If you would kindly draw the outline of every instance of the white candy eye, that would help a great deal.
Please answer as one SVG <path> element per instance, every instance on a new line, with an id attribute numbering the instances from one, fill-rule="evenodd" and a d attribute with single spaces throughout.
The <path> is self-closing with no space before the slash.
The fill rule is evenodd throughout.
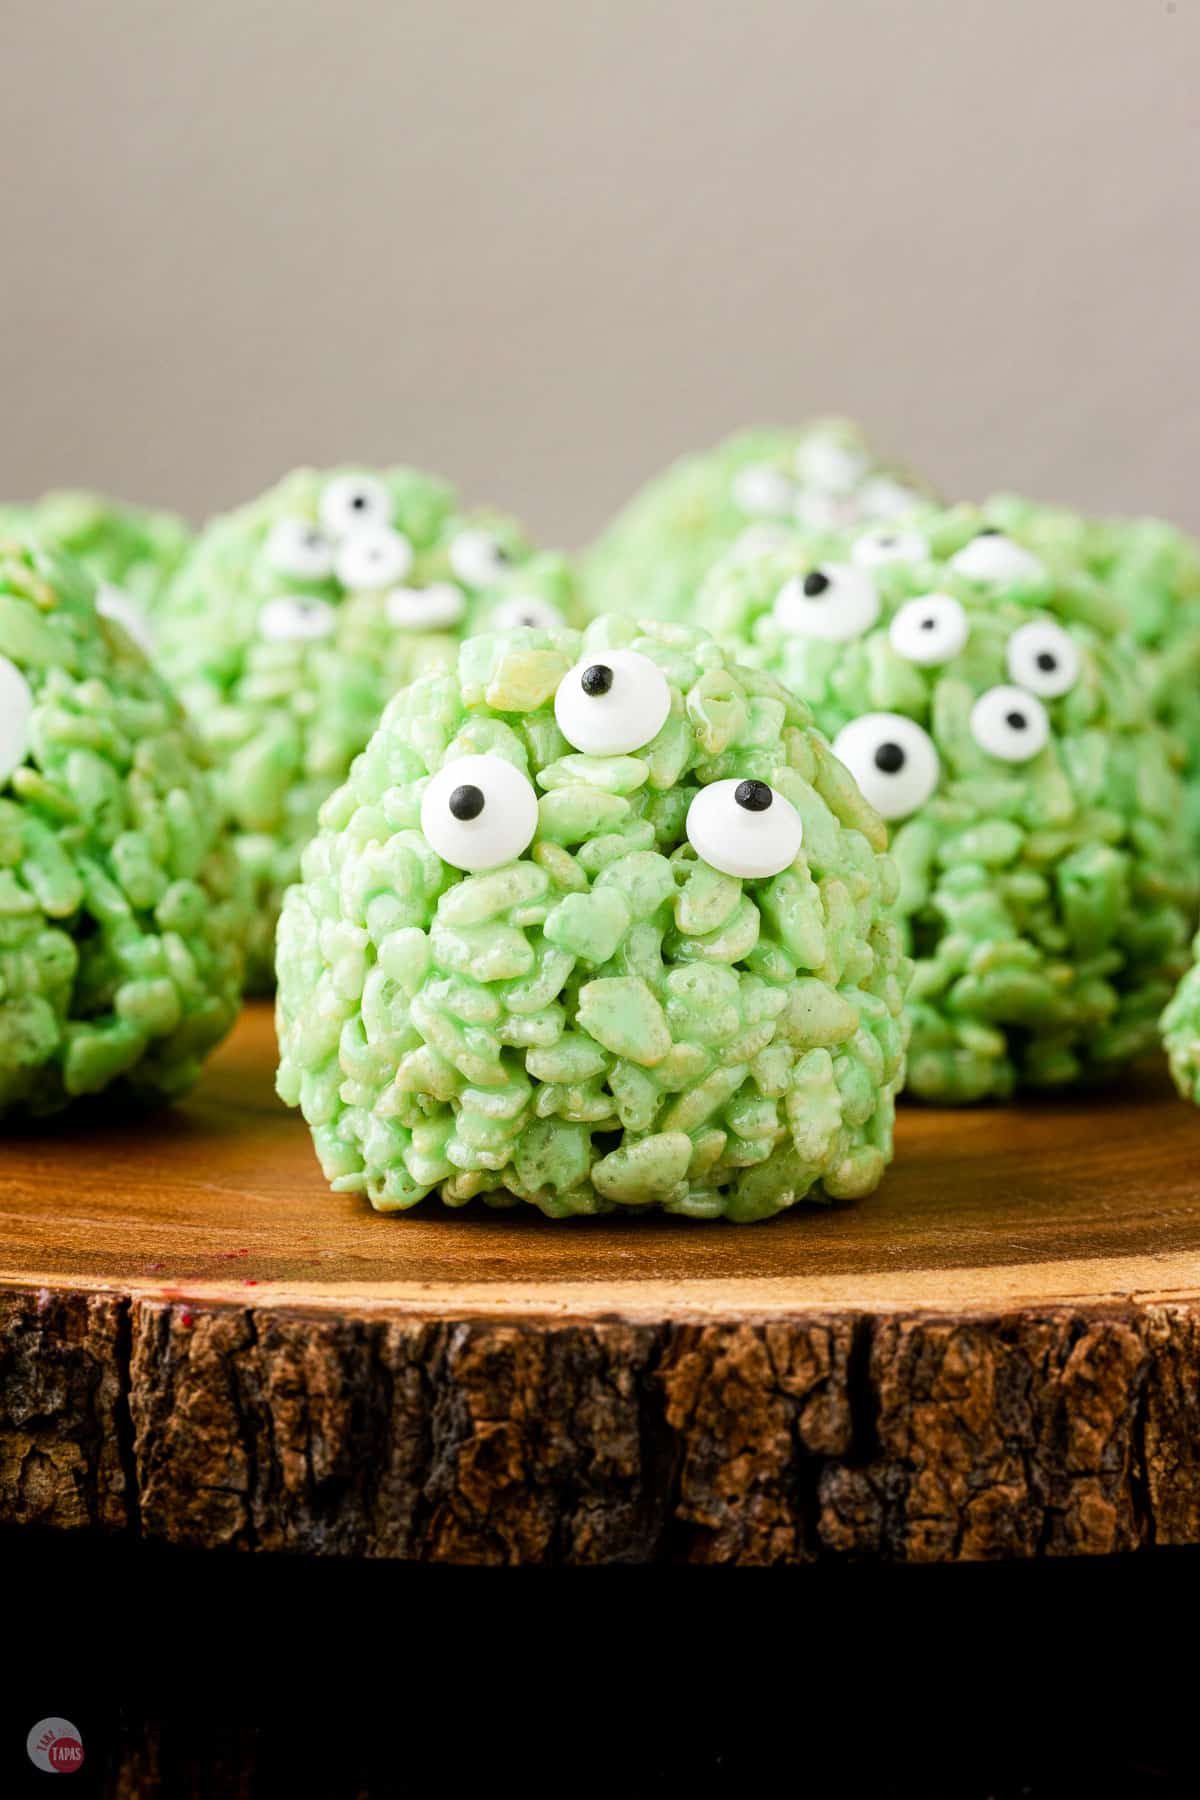
<path id="1" fill-rule="evenodd" d="M 1079 678 L 1080 656 L 1076 643 L 1062 627 L 1050 621 L 1032 621 L 1017 629 L 1008 641 L 1006 655 L 1009 676 L 1015 684 L 1042 698 L 1057 698 L 1069 692 Z"/>
<path id="2" fill-rule="evenodd" d="M 929 543 L 918 531 L 883 527 L 864 534 L 854 544 L 851 553 L 854 563 L 861 567 L 869 568 L 895 563 L 913 563 L 926 561 L 931 553 Z"/>
<path id="3" fill-rule="evenodd" d="M 622 755 L 646 746 L 659 733 L 670 711 L 670 689 L 660 669 L 645 655 L 628 649 L 600 650 L 576 664 L 562 680 L 555 695 L 555 715 L 560 731 L 575 750 L 594 755 Z"/>
<path id="4" fill-rule="evenodd" d="M 1046 570 L 1040 559 L 1001 532 L 990 528 L 981 532 L 951 558 L 949 565 L 953 570 L 971 580 L 990 585 L 1039 582 L 1045 578 Z"/>
<path id="5" fill-rule="evenodd" d="M 98 587 L 95 602 L 96 610 L 101 616 L 113 621 L 121 627 L 132 641 L 148 656 L 153 651 L 153 638 L 149 622 L 142 606 L 124 590 L 108 582 L 101 582 Z"/>
<path id="6" fill-rule="evenodd" d="M 796 496 L 793 508 L 793 517 L 800 526 L 810 530 L 820 531 L 837 529 L 853 522 L 854 508 L 846 501 L 829 494 L 808 490 L 801 490 Z"/>
<path id="7" fill-rule="evenodd" d="M 322 523 L 331 536 L 340 538 L 368 527 L 385 527 L 391 524 L 392 510 L 391 497 L 384 483 L 369 475 L 347 475 L 336 478 L 327 484 L 320 497 L 319 512 Z"/>
<path id="8" fill-rule="evenodd" d="M 859 516 L 863 518 L 893 519 L 902 517 L 914 511 L 922 502 L 922 498 L 909 487 L 889 476 L 878 476 L 864 484 L 855 497 Z"/>
<path id="9" fill-rule="evenodd" d="M 553 629 L 561 627 L 565 621 L 559 608 L 552 603 L 537 596 L 514 596 L 497 605 L 492 612 L 489 622 L 490 629 L 498 631 L 526 627 Z"/>
<path id="10" fill-rule="evenodd" d="M 258 620 L 259 635 L 265 640 L 275 642 L 312 641 L 331 636 L 336 629 L 337 611 L 328 601 L 308 596 L 278 596 L 264 606 Z"/>
<path id="11" fill-rule="evenodd" d="M 686 836 L 699 857 L 719 872 L 745 879 L 759 879 L 774 876 L 792 865 L 804 839 L 801 819 L 791 803 L 762 780 L 729 778 L 702 787 L 691 802 L 686 818 Z"/>
<path id="12" fill-rule="evenodd" d="M 789 548 L 795 541 L 795 534 L 786 525 L 767 522 L 763 522 L 748 527 L 739 534 L 732 547 L 731 555 L 737 559 L 748 558 Z"/>
<path id="13" fill-rule="evenodd" d="M 411 568 L 413 560 L 412 546 L 406 537 L 387 526 L 372 526 L 356 532 L 344 540 L 338 550 L 335 566 L 336 577 L 343 588 L 351 590 L 374 590 L 401 581 Z"/>
<path id="14" fill-rule="evenodd" d="M 905 603 L 895 615 L 889 628 L 889 637 L 892 648 L 904 660 L 924 666 L 941 665 L 953 659 L 965 646 L 970 631 L 966 611 L 957 599 L 945 594 L 931 593 Z"/>
<path id="15" fill-rule="evenodd" d="M 798 473 L 805 482 L 828 493 L 841 495 L 849 492 L 861 481 L 867 466 L 867 459 L 861 450 L 828 438 L 815 437 L 800 445 L 796 453 L 795 462 Z"/>
<path id="16" fill-rule="evenodd" d="M 732 488 L 732 495 L 735 505 L 743 512 L 752 516 L 782 516 L 791 512 L 796 496 L 795 487 L 785 474 L 769 466 L 759 465 L 741 470 L 735 477 Z"/>
<path id="17" fill-rule="evenodd" d="M 30 723 L 34 704 L 32 692 L 25 677 L 19 669 L 5 657 L 0 656 L 0 783 L 4 782 L 25 759 L 28 753 L 30 740 Z"/>
<path id="18" fill-rule="evenodd" d="M 333 548 L 324 532 L 310 521 L 297 517 L 287 517 L 277 521 L 269 533 L 265 547 L 266 562 L 274 571 L 295 579 L 320 580 L 328 578 L 333 570 L 334 555 Z"/>
<path id="19" fill-rule="evenodd" d="M 971 731 L 978 745 L 990 755 L 1011 763 L 1023 763 L 1032 759 L 1045 747 L 1050 735 L 1048 716 L 1040 700 L 1020 687 L 1000 685 L 984 693 L 973 707 L 970 718 Z"/>
<path id="20" fill-rule="evenodd" d="M 886 821 L 902 819 L 917 811 L 936 790 L 940 774 L 940 759 L 931 738 L 918 723 L 900 714 L 873 713 L 860 716 L 841 730 L 833 744 L 834 753 L 849 769 L 865 798 Z"/>
<path id="21" fill-rule="evenodd" d="M 519 858 L 534 837 L 538 822 L 538 803 L 532 784 L 512 763 L 496 755 L 467 755 L 444 766 L 429 782 L 421 801 L 421 828 L 429 844 L 444 861 L 461 870 L 474 873 L 494 868 Z"/>
<path id="22" fill-rule="evenodd" d="M 390 624 L 401 630 L 412 630 L 452 627 L 460 623 L 466 612 L 466 598 L 456 584 L 449 582 L 437 582 L 422 588 L 397 587 L 389 593 L 386 600 L 386 615 Z"/>
<path id="23" fill-rule="evenodd" d="M 470 588 L 484 588 L 493 584 L 502 577 L 511 565 L 511 558 L 504 546 L 491 532 L 478 529 L 469 529 L 458 533 L 449 546 L 449 560 L 454 574 Z"/>
<path id="24" fill-rule="evenodd" d="M 831 562 L 822 565 L 803 576 L 792 578 L 777 594 L 773 609 L 775 620 L 785 632 L 803 637 L 833 641 L 846 641 L 860 636 L 874 625 L 880 613 L 880 600 L 875 584 L 868 573 L 849 564 Z"/>

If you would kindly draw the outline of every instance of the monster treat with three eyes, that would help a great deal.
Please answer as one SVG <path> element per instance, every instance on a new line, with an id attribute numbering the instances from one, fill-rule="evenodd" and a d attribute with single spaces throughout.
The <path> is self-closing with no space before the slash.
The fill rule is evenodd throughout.
<path id="1" fill-rule="evenodd" d="M 961 508 L 952 515 L 926 514 L 903 529 L 834 536 L 721 565 L 706 584 L 699 609 L 710 630 L 804 698 L 864 794 L 889 825 L 903 884 L 895 912 L 917 965 L 910 997 L 909 1088 L 928 1100 L 965 1101 L 1004 1096 L 1017 1087 L 1063 1085 L 1111 1073 L 1154 1045 L 1155 1020 L 1175 981 L 1195 891 L 1174 744 L 1150 717 L 1151 704 L 1127 640 L 1103 629 L 1105 601 L 1084 571 L 1064 572 L 976 518 L 968 533 Z"/>
<path id="2" fill-rule="evenodd" d="M 446 1203 L 533 1204 L 552 1217 L 655 1205 L 693 1217 L 759 1218 L 804 1200 L 865 1195 L 891 1157 L 893 1098 L 902 1071 L 905 961 L 886 911 L 898 891 L 881 824 L 793 696 L 689 628 L 605 618 L 578 632 L 525 626 L 466 640 L 452 670 L 429 672 L 395 697 L 346 783 L 330 801 L 281 918 L 278 952 L 279 1092 L 303 1110 L 331 1185 L 396 1210 L 437 1192 Z"/>
<path id="3" fill-rule="evenodd" d="M 927 487 L 883 460 L 856 425 L 844 420 L 818 420 L 798 431 L 750 432 L 739 435 L 709 451 L 683 459 L 649 482 L 618 516 L 588 554 L 584 567 L 588 599 L 594 610 L 632 611 L 638 615 L 693 621 L 696 592 L 711 567 L 726 554 L 750 554 L 787 545 L 798 531 L 833 529 L 859 521 L 884 520 L 900 534 L 904 517 L 930 501 Z"/>
<path id="4" fill-rule="evenodd" d="M 577 605 L 569 568 L 561 557 L 534 556 L 513 522 L 490 514 L 464 514 L 448 486 L 411 469 L 294 473 L 265 496 L 207 527 L 158 608 L 158 661 L 187 703 L 218 762 L 225 796 L 239 828 L 239 849 L 254 878 L 258 904 L 249 975 L 254 989 L 272 985 L 274 931 L 283 890 L 299 873 L 299 854 L 316 827 L 320 805 L 345 777 L 395 689 L 430 669 L 452 667 L 459 637 L 497 621 L 559 626 Z"/>
<path id="5" fill-rule="evenodd" d="M 125 629 L 98 610 L 96 582 L 81 564 L 26 541 L 0 538 L 0 1116 L 47 1113 L 102 1090 L 142 1104 L 179 1094 L 195 1080 L 207 1052 L 225 1035 L 237 1015 L 249 914 L 248 893 L 203 750 L 178 704 Z"/>

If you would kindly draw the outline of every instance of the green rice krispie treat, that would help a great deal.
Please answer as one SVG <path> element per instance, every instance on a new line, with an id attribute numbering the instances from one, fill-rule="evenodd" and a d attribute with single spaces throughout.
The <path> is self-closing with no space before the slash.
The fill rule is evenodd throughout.
<path id="1" fill-rule="evenodd" d="M 253 989 L 270 989 L 274 931 L 283 890 L 298 875 L 300 852 L 315 829 L 320 804 L 345 777 L 395 689 L 431 669 L 452 667 L 460 635 L 489 621 L 494 610 L 504 619 L 531 611 L 554 624 L 573 603 L 569 570 L 560 558 L 530 559 L 529 545 L 513 521 L 492 513 L 463 513 L 448 485 L 409 468 L 377 472 L 300 470 L 261 498 L 209 524 L 163 598 L 159 614 L 158 661 L 187 704 L 220 765 L 222 793 L 238 827 L 240 852 L 251 872 L 258 900 L 249 974 Z"/>
<path id="2" fill-rule="evenodd" d="M 226 1034 L 238 1012 L 249 899 L 203 751 L 177 702 L 122 627 L 96 612 L 94 580 L 81 565 L 43 547 L 0 540 L 0 1114 L 52 1112 L 77 1097 L 110 1089 L 142 1101 L 179 1093 L 193 1082 L 208 1051 Z"/>
<path id="3" fill-rule="evenodd" d="M 102 612 L 118 620 L 145 649 L 151 646 L 153 612 L 162 589 L 177 568 L 192 541 L 192 530 L 182 519 L 170 513 L 126 505 L 88 492 L 66 490 L 47 493 L 37 502 L 0 508 L 0 531 L 33 536 L 50 546 L 63 550 L 83 563 L 100 584 L 96 603 Z"/>
<path id="4" fill-rule="evenodd" d="M 1195 897 L 1178 776 L 1169 737 L 1154 724 L 1129 642 L 1079 621 L 1088 606 L 1103 599 L 1086 581 L 1058 591 L 1059 611 L 1033 603 L 1048 592 L 1049 573 L 1003 536 L 985 534 L 941 555 L 938 520 L 859 532 L 808 550 L 770 553 L 715 571 L 701 599 L 708 627 L 801 695 L 872 803 L 893 827 L 892 851 L 903 877 L 895 911 L 916 966 L 910 997 L 909 1090 L 926 1099 L 955 1103 L 1009 1095 L 1017 1087 L 1060 1086 L 1108 1073 L 1155 1046 L 1158 1015 L 1177 977 Z"/>
<path id="5" fill-rule="evenodd" d="M 552 1217 L 658 1206 L 697 1218 L 759 1219 L 806 1200 L 858 1197 L 875 1188 L 892 1153 L 893 1098 L 903 1069 L 903 996 L 909 970 L 885 911 L 898 892 L 881 825 L 798 702 L 762 671 L 747 670 L 692 628 L 610 617 L 579 632 L 526 628 L 468 639 L 453 670 L 427 673 L 395 697 L 345 785 L 329 800 L 280 923 L 278 953 L 279 1093 L 305 1113 L 326 1177 L 338 1191 L 365 1191 L 380 1210 L 405 1209 L 434 1191 L 449 1205 L 531 1203 Z"/>
<path id="6" fill-rule="evenodd" d="M 880 458 L 856 425 L 842 419 L 817 420 L 801 430 L 747 432 L 729 439 L 708 452 L 683 458 L 647 484 L 618 516 L 588 554 L 584 566 L 586 594 L 593 611 L 631 611 L 640 616 L 694 621 L 696 590 L 712 565 L 737 545 L 753 550 L 785 539 L 793 528 L 824 529 L 905 515 L 929 499 L 928 489 Z"/>

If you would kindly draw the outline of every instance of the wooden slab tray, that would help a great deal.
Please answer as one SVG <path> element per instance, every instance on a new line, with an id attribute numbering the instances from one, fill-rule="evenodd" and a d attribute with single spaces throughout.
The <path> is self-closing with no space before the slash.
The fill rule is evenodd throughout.
<path id="1" fill-rule="evenodd" d="M 178 1542 L 473 1562 L 951 1560 L 1103 1552 L 1200 1539 L 1200 1115 L 1176 1099 L 1159 1071 L 1138 1072 L 1118 1093 L 967 1113 L 905 1109 L 896 1164 L 878 1195 L 852 1208 L 807 1209 L 749 1228 L 647 1217 L 551 1224 L 534 1214 L 424 1208 L 395 1217 L 326 1190 L 302 1123 L 273 1098 L 274 1042 L 269 1008 L 252 1005 L 192 1099 L 146 1122 L 92 1119 L 6 1140 L 0 1160 L 0 1520 L 121 1530 Z"/>

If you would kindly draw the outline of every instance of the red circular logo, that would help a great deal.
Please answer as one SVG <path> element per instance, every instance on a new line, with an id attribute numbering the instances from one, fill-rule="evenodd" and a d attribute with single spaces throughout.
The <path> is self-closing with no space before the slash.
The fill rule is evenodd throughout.
<path id="1" fill-rule="evenodd" d="M 27 1752 L 34 1765 L 46 1772 L 59 1773 L 72 1773 L 83 1765 L 85 1753 L 78 1729 L 69 1721 L 55 1716 L 39 1720 L 31 1729 L 27 1737 Z"/>

